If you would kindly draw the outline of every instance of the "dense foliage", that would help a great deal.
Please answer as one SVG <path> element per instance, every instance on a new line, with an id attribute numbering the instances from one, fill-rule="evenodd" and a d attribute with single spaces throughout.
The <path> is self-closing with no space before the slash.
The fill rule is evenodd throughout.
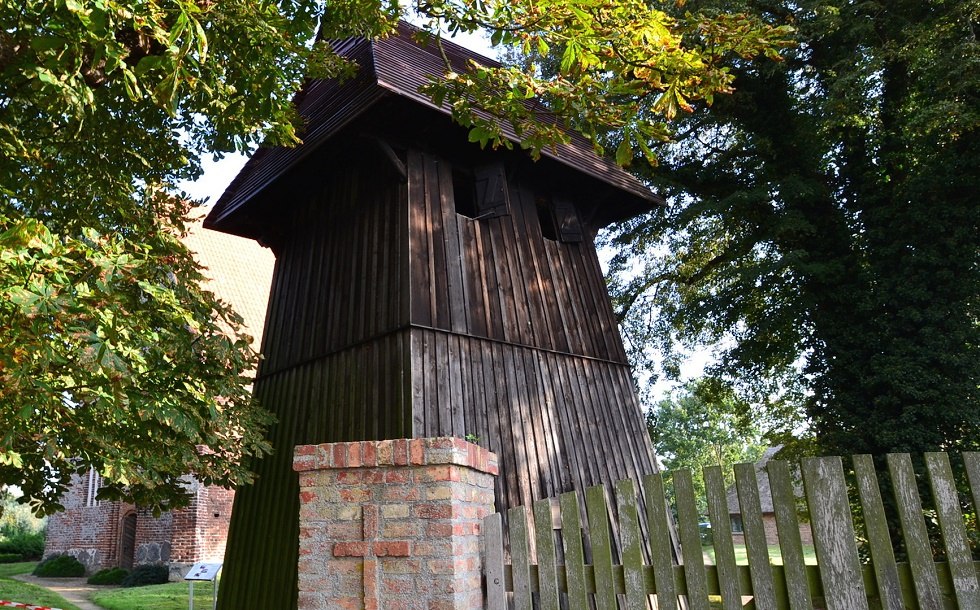
<path id="1" fill-rule="evenodd" d="M 711 375 L 734 383 L 744 397 L 760 401 L 795 395 L 804 406 L 821 452 L 845 454 L 980 448 L 980 353 L 980 208 L 976 200 L 980 179 L 980 44 L 977 40 L 980 5 L 976 0 L 861 2 L 834 0 L 724 2 L 689 1 L 684 10 L 742 7 L 778 24 L 792 23 L 800 40 L 781 63 L 751 60 L 735 62 L 735 94 L 717 98 L 711 110 L 699 105 L 679 123 L 677 142 L 661 149 L 661 166 L 648 175 L 672 200 L 668 211 L 620 225 L 610 241 L 620 252 L 611 269 L 618 310 L 635 345 L 653 346 L 667 356 L 662 365 L 641 350 L 648 366 L 674 372 L 682 349 L 708 346 L 720 357 Z"/>
<path id="2" fill-rule="evenodd" d="M 127 588 L 163 584 L 169 582 L 169 566 L 160 564 L 143 564 L 136 567 L 123 578 L 120 583 L 122 587 Z"/>
<path id="3" fill-rule="evenodd" d="M 178 180 L 199 176 L 201 155 L 248 150 L 259 143 L 292 144 L 303 135 L 290 100 L 306 78 L 348 75 L 354 68 L 331 53 L 327 40 L 355 35 L 378 36 L 391 31 L 402 10 L 397 3 L 305 0 L 290 2 L 171 0 L 26 0 L 0 3 L 0 375 L 0 483 L 16 483 L 39 511 L 55 510 L 72 474 L 93 468 L 105 478 L 101 498 L 123 498 L 160 509 L 187 502 L 180 476 L 190 473 L 206 484 L 236 485 L 250 481 L 246 458 L 269 451 L 261 435 L 269 417 L 250 400 L 246 385 L 256 357 L 231 310 L 199 286 L 200 272 L 181 242 L 189 206 L 174 187 Z M 429 90 L 471 128 L 473 141 L 499 144 L 494 126 L 470 114 L 470 99 L 514 122 L 532 151 L 562 137 L 548 124 L 540 125 L 527 98 L 540 95 L 588 134 L 619 127 L 631 135 L 617 156 L 627 159 L 635 143 L 643 150 L 665 134 L 664 123 L 690 104 L 730 90 L 732 77 L 724 63 L 733 55 L 773 54 L 786 32 L 740 14 L 695 11 L 675 19 L 641 2 L 530 0 L 522 2 L 433 1 L 415 6 L 430 30 L 491 28 L 494 41 L 537 49 L 564 47 L 559 73 L 547 80 L 535 71 L 474 69 L 473 73 L 448 75 L 447 86 Z"/>
<path id="4" fill-rule="evenodd" d="M 85 575 L 85 566 L 74 557 L 69 555 L 54 555 L 39 563 L 31 573 L 35 576 L 47 578 L 74 577 L 80 577 Z"/>
<path id="5" fill-rule="evenodd" d="M 729 388 L 719 386 L 714 380 L 704 379 L 686 384 L 679 392 L 659 401 L 648 411 L 646 421 L 655 452 L 666 470 L 690 469 L 692 473 L 699 510 L 703 514 L 707 513 L 703 467 L 720 466 L 727 485 L 734 483 L 732 466 L 737 463 L 754 462 L 761 456 L 765 448 L 762 442 L 762 423 L 757 412 L 748 404 L 738 399 Z"/>
<path id="6" fill-rule="evenodd" d="M 98 571 L 87 579 L 87 584 L 98 585 L 120 585 L 130 572 L 123 568 L 116 567 L 114 568 L 105 568 Z"/>

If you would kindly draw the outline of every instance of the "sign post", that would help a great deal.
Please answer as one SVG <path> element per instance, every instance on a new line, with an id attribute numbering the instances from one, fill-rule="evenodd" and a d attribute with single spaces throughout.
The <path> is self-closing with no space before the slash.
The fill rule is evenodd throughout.
<path id="1" fill-rule="evenodd" d="M 213 610 L 216 610 L 218 586 L 216 578 L 223 565 L 222 563 L 194 563 L 184 578 L 189 582 L 189 610 L 194 610 L 194 585 L 195 581 L 209 581 L 214 583 L 213 592 Z"/>

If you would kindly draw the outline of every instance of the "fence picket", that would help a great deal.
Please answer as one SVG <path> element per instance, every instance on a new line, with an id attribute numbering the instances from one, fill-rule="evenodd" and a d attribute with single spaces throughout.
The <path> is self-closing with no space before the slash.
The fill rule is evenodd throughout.
<path id="1" fill-rule="evenodd" d="M 972 494 L 974 509 L 980 515 L 980 452 L 963 452 L 962 457 L 964 461 L 968 479 Z"/>
<path id="2" fill-rule="evenodd" d="M 508 509 L 508 518 L 510 533 L 510 546 L 512 563 L 513 597 L 515 610 L 532 610 L 530 562 L 530 547 L 527 520 L 527 511 L 525 507 L 520 506 Z"/>
<path id="3" fill-rule="evenodd" d="M 811 609 L 813 604 L 808 585 L 799 522 L 796 511 L 796 498 L 788 464 L 781 460 L 771 460 L 767 467 L 777 528 L 777 532 L 783 565 L 788 604 L 793 610 L 802 609 Z"/>
<path id="4" fill-rule="evenodd" d="M 687 588 L 687 598 L 689 607 L 694 610 L 709 610 L 707 580 L 698 526 L 698 513 L 695 499 L 691 472 L 685 468 L 673 472 L 672 477 L 677 506 L 678 531 L 680 538 L 684 572 Z"/>
<path id="5" fill-rule="evenodd" d="M 876 579 L 882 610 L 904 610 L 905 606 L 902 596 L 898 570 L 892 546 L 873 460 L 870 455 L 856 455 L 852 457 L 860 503 L 862 507 L 864 524 Z"/>
<path id="6" fill-rule="evenodd" d="M 570 608 L 588 608 L 587 592 L 580 512 L 577 493 L 573 491 L 562 494 L 559 498 L 559 504 L 562 522 L 562 535 L 565 563 L 565 569 L 568 599 Z"/>
<path id="7" fill-rule="evenodd" d="M 507 610 L 507 596 L 506 592 L 502 516 L 499 512 L 487 516 L 483 521 L 484 547 L 484 569 L 486 577 L 487 595 L 486 610 Z"/>
<path id="8" fill-rule="evenodd" d="M 941 529 L 954 591 L 960 608 L 980 608 L 980 590 L 968 542 L 953 474 L 947 453 L 926 453 L 925 458 L 937 514 Z"/>
<path id="9" fill-rule="evenodd" d="M 703 470 L 705 482 L 709 520 L 711 526 L 716 568 L 719 582 L 719 588 L 722 599 L 723 610 L 738 610 L 742 608 L 738 574 L 736 564 L 730 517 L 727 504 L 727 498 L 721 466 L 711 466 Z"/>
<path id="10" fill-rule="evenodd" d="M 552 520 L 551 503 L 549 499 L 542 499 L 533 503 L 533 512 L 538 572 L 539 610 L 560 610 L 557 568 L 557 561 L 554 537 L 554 529 Z"/>
<path id="11" fill-rule="evenodd" d="M 644 476 L 644 485 L 648 526 L 650 541 L 651 560 L 653 565 L 656 591 L 657 610 L 677 610 L 677 595 L 672 568 L 674 561 L 670 542 L 671 538 L 668 520 L 668 510 L 662 474 Z"/>
<path id="12" fill-rule="evenodd" d="M 863 585 L 863 579 L 855 542 L 853 523 L 851 517 L 842 465 L 839 457 L 808 458 L 802 461 L 804 484 L 809 507 L 819 570 L 824 589 L 824 596 L 827 610 L 868 610 L 868 603 Z"/>
<path id="13" fill-rule="evenodd" d="M 596 587 L 595 597 L 597 610 L 617 610 L 617 605 L 613 572 L 612 543 L 610 535 L 610 526 L 604 486 L 595 486 L 586 490 L 586 503 Z"/>
<path id="14" fill-rule="evenodd" d="M 639 524 L 636 502 L 636 491 L 632 480 L 626 479 L 620 481 L 616 484 L 615 491 L 620 527 L 620 537 L 626 599 L 625 610 L 647 610 L 647 595 L 645 590 L 643 570 L 643 539 Z"/>
<path id="15" fill-rule="evenodd" d="M 886 459 L 892 479 L 892 486 L 896 501 L 904 540 L 915 587 L 916 595 L 920 606 L 927 608 L 942 608 L 937 574 L 933 560 L 931 548 L 925 524 L 914 471 L 909 454 L 888 454 Z"/>
<path id="16" fill-rule="evenodd" d="M 772 572 L 762 517 L 762 510 L 755 463 L 745 463 L 734 465 L 736 487 L 742 516 L 744 537 L 753 591 L 753 599 L 758 610 L 775 609 L 776 605 Z"/>

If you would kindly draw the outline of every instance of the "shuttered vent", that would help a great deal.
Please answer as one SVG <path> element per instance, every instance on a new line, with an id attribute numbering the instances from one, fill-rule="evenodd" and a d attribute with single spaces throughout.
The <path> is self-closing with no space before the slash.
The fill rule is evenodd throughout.
<path id="1" fill-rule="evenodd" d="M 583 241 L 583 230 L 575 206 L 571 201 L 564 199 L 552 199 L 545 197 L 537 197 L 536 204 L 542 235 L 547 239 L 564 243 L 576 243 Z"/>
<path id="2" fill-rule="evenodd" d="M 453 195 L 456 212 L 473 219 L 496 218 L 510 214 L 510 202 L 505 169 L 502 164 L 491 164 L 471 171 L 464 168 L 454 168 L 452 173 L 453 179 Z"/>

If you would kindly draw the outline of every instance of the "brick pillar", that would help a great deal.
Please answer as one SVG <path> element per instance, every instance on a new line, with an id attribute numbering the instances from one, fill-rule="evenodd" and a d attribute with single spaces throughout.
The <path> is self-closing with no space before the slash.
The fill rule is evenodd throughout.
<path id="1" fill-rule="evenodd" d="M 481 519 L 494 510 L 494 476 L 498 473 L 496 456 L 485 449 L 456 438 L 428 438 L 296 446 L 293 467 L 299 474 L 300 497 L 299 584 L 299 609 L 304 610 L 322 609 L 411 610 L 470 610 L 483 608 L 479 531 Z"/>

